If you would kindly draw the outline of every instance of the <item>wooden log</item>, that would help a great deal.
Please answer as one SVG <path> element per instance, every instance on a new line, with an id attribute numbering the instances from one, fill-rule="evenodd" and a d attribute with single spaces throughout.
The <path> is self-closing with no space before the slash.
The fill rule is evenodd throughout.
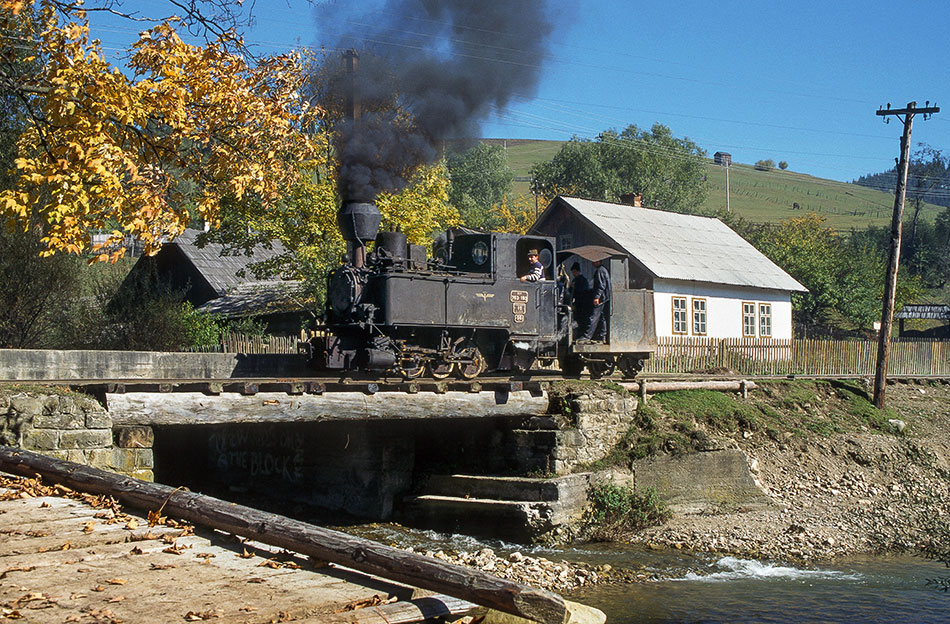
<path id="1" fill-rule="evenodd" d="M 211 397 L 202 393 L 176 392 L 165 394 L 142 392 L 127 392 L 123 394 L 106 394 L 106 400 L 111 417 L 116 424 L 167 425 L 224 424 L 242 422 L 307 422 L 358 419 L 407 419 L 497 417 L 530 417 L 546 413 L 550 404 L 546 395 L 534 396 L 529 391 L 511 392 L 501 397 L 489 392 L 476 393 L 453 391 L 439 394 L 378 393 L 374 395 L 361 392 L 336 392 L 319 395 L 289 395 L 283 392 L 262 392 L 248 397 L 233 392 Z"/>
<path id="2" fill-rule="evenodd" d="M 693 382 L 683 381 L 657 382 L 621 382 L 619 385 L 632 392 L 652 393 L 682 390 L 693 390 L 702 389 L 739 392 L 743 391 L 743 383 L 746 390 L 754 389 L 757 385 L 751 381 L 710 380 Z"/>
<path id="3" fill-rule="evenodd" d="M 110 495 L 127 505 L 146 510 L 160 510 L 166 515 L 252 539 L 387 579 L 442 593 L 501 611 L 547 624 L 564 624 L 568 614 L 564 600 L 557 594 L 495 577 L 480 571 L 444 562 L 274 514 L 257 510 L 204 495 L 139 480 L 5 446 L 0 446 L 0 470 L 27 477 L 41 475 L 45 480 L 59 483 L 80 491 Z"/>
<path id="4" fill-rule="evenodd" d="M 304 623 L 321 624 L 408 624 L 446 617 L 458 617 L 478 607 L 474 603 L 444 595 L 434 595 L 428 597 L 363 608 L 331 615 L 317 616 L 304 620 Z"/>

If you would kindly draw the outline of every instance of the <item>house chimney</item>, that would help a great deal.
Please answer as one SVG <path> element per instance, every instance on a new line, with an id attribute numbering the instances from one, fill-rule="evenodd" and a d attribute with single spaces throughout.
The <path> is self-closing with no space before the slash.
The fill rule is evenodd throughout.
<path id="1" fill-rule="evenodd" d="M 631 206 L 636 207 L 642 207 L 642 195 L 639 193 L 627 193 L 621 195 L 620 200 L 622 204 Z"/>

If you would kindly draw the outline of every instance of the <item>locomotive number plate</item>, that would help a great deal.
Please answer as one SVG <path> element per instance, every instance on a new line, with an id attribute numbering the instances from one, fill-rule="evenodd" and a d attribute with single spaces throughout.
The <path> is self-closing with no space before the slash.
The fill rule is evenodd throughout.
<path id="1" fill-rule="evenodd" d="M 510 293 L 510 301 L 513 303 L 528 303 L 528 291 L 516 290 L 512 290 Z"/>
<path id="2" fill-rule="evenodd" d="M 525 315 L 523 314 L 515 314 L 514 317 L 514 322 L 517 323 L 523 323 L 525 320 Z"/>
<path id="3" fill-rule="evenodd" d="M 512 304 L 512 309 L 513 313 L 517 315 L 519 314 L 524 315 L 526 312 L 527 304 L 523 303 L 516 303 L 518 302 Z"/>

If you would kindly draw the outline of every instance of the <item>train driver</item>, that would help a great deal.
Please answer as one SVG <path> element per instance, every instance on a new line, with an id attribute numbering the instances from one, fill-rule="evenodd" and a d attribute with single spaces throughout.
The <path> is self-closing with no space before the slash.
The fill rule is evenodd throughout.
<path id="1" fill-rule="evenodd" d="M 538 259 L 538 249 L 530 249 L 527 254 L 528 264 L 528 273 L 520 277 L 521 282 L 534 281 L 538 281 L 543 279 L 543 266 Z"/>

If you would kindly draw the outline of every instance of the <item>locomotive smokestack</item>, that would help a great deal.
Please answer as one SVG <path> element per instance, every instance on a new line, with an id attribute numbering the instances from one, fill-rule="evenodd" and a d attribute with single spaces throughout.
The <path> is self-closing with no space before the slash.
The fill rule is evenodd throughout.
<path id="1" fill-rule="evenodd" d="M 381 220 L 381 213 L 372 201 L 374 197 L 345 197 L 337 216 L 337 222 L 347 246 L 347 254 L 352 265 L 356 267 L 365 267 L 366 250 L 365 242 L 375 239 Z M 352 133 L 358 137 L 360 130 L 360 95 L 357 80 L 359 65 L 359 53 L 352 49 L 344 52 L 347 83 L 346 97 L 344 105 L 347 123 Z"/>

